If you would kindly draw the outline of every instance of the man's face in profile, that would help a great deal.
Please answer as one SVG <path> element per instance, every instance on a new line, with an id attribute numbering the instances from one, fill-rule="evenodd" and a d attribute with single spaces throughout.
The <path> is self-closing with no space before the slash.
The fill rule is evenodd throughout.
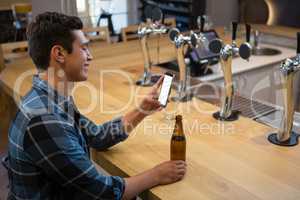
<path id="1" fill-rule="evenodd" d="M 91 59 L 92 61 L 92 56 L 89 51 L 88 46 L 89 41 L 81 30 L 73 30 L 72 33 L 75 39 L 72 45 L 73 49 L 72 53 L 68 54 L 66 54 L 65 60 L 64 71 L 69 81 L 75 82 L 87 80 L 88 76 L 88 70 Z"/>

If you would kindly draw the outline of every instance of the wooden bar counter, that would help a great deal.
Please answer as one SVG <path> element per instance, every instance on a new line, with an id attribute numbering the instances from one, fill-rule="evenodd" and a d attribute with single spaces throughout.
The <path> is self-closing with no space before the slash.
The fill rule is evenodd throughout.
<path id="1" fill-rule="evenodd" d="M 146 192 L 142 195 L 144 199 L 187 200 L 226 199 L 231 200 L 270 199 L 295 200 L 300 199 L 300 145 L 290 148 L 275 146 L 267 141 L 267 134 L 275 130 L 267 126 L 243 117 L 234 122 L 219 122 L 212 117 L 212 113 L 219 109 L 215 106 L 195 98 L 191 101 L 186 103 L 177 103 L 171 102 L 165 110 L 148 117 L 139 125 L 125 142 L 119 144 L 104 152 L 92 152 L 94 161 L 114 175 L 132 176 L 169 159 L 170 140 L 174 124 L 174 113 L 182 114 L 185 134 L 187 138 L 187 173 L 183 180 L 174 184 L 156 187 Z M 108 45 L 92 44 L 91 49 L 94 58 L 89 71 L 89 77 L 87 82 L 77 84 L 74 94 L 77 104 L 81 111 L 96 123 L 101 123 L 121 115 L 135 106 L 140 99 L 149 89 L 135 86 L 133 84 L 143 72 L 143 63 L 139 41 L 129 41 L 131 42 Z M 14 93 L 16 98 L 25 94 L 31 86 L 31 79 L 35 71 L 33 64 L 27 56 L 19 59 L 15 59 L 7 64 L 0 77 L 2 87 L 11 97 Z M 162 46 L 160 58 L 153 58 L 162 62 L 174 59 L 174 48 L 165 38 L 160 41 Z M 156 40 L 150 46 L 155 56 Z M 163 72 L 160 68 L 155 68 L 154 72 Z"/>

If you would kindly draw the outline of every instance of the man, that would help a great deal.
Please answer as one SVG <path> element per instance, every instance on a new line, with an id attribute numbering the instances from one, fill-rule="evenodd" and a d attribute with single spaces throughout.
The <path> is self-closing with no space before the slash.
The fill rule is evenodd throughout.
<path id="1" fill-rule="evenodd" d="M 168 184 L 180 180 L 184 176 L 186 168 L 184 161 L 167 161 L 141 174 L 128 178 L 124 178 L 113 176 L 105 176 L 97 171 L 90 160 L 88 146 L 101 150 L 112 146 L 117 143 L 126 139 L 131 130 L 149 114 L 161 109 L 156 97 L 158 88 L 161 83 L 162 79 L 153 87 L 151 92 L 142 100 L 139 107 L 121 117 L 101 125 L 96 125 L 78 112 L 70 94 L 75 82 L 84 81 L 88 78 L 88 68 L 92 57 L 88 48 L 88 42 L 82 31 L 82 23 L 79 18 L 56 13 L 47 12 L 36 17 L 35 21 L 30 25 L 27 32 L 29 41 L 29 53 L 39 72 L 33 79 L 33 85 L 31 90 L 23 99 L 19 106 L 19 110 L 10 128 L 9 135 L 9 162 L 10 168 L 9 172 L 10 186 L 9 199 L 84 199 L 130 199 L 144 190 L 160 184 Z"/>

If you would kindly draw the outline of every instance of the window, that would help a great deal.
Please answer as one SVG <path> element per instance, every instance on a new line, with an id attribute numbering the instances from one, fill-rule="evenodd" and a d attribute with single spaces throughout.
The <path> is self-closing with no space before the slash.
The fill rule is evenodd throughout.
<path id="1" fill-rule="evenodd" d="M 86 12 L 86 0 L 76 0 L 78 13 L 81 13 Z"/>
<path id="2" fill-rule="evenodd" d="M 130 2 L 133 0 L 88 0 L 89 2 L 89 9 L 90 9 L 89 13 L 93 24 L 96 25 L 98 21 L 99 16 L 105 11 L 111 13 L 112 15 L 112 21 L 114 28 L 117 33 L 119 33 L 121 28 L 127 26 L 128 24 L 128 17 L 127 2 L 130 1 Z M 100 26 L 106 26 L 108 25 L 106 20 L 101 20 Z"/>

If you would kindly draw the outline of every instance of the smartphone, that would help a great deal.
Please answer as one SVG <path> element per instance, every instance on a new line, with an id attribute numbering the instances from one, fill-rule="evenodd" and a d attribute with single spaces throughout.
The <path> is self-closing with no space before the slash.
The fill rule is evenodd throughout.
<path id="1" fill-rule="evenodd" d="M 158 100 L 160 102 L 161 106 L 166 107 L 168 100 L 169 95 L 170 95 L 172 83 L 174 76 L 173 74 L 167 72 L 167 73 L 164 74 L 164 77 L 160 92 L 160 94 Z"/>

